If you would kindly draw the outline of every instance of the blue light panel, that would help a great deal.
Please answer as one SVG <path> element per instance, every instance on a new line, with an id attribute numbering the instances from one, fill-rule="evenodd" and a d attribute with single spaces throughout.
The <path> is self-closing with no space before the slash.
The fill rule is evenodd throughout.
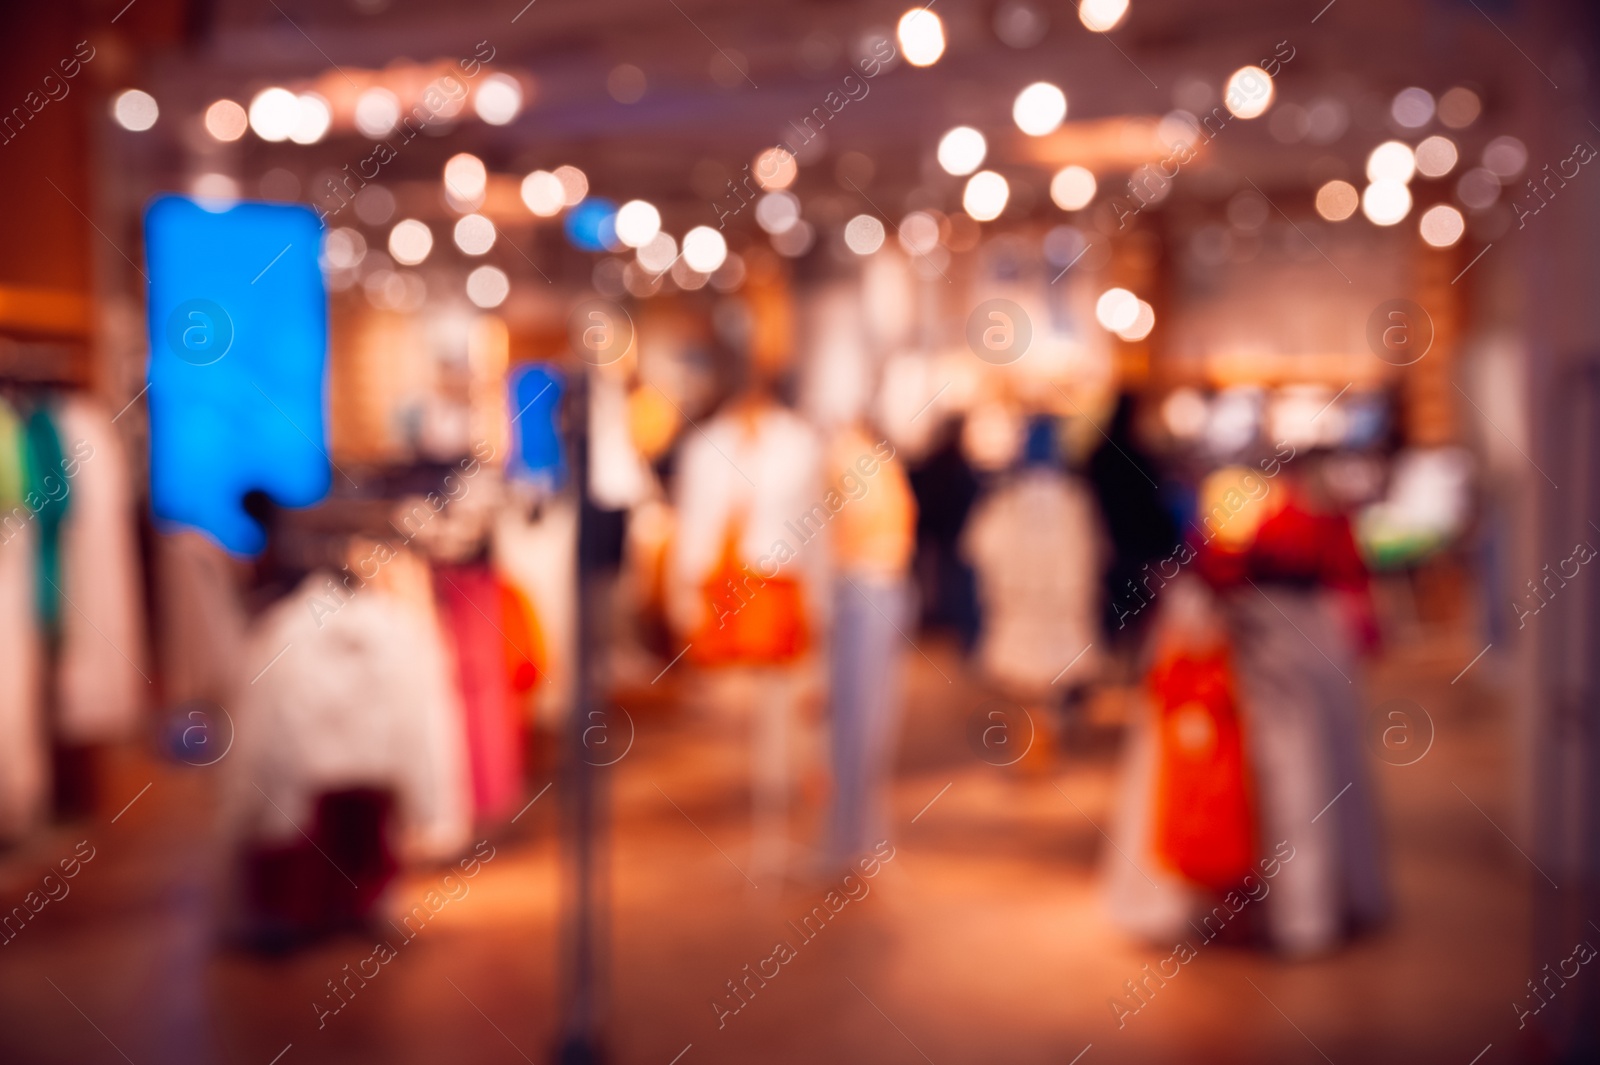
<path id="1" fill-rule="evenodd" d="M 145 214 L 145 242 L 148 262 L 149 390 L 152 504 L 157 521 L 204 530 L 234 554 L 256 554 L 266 545 L 263 530 L 241 509 L 243 495 L 256 488 L 286 507 L 306 507 L 324 498 L 331 484 L 326 422 L 327 301 L 318 259 L 323 233 L 314 212 L 302 206 L 241 202 L 226 207 L 172 195 L 154 199 Z"/>

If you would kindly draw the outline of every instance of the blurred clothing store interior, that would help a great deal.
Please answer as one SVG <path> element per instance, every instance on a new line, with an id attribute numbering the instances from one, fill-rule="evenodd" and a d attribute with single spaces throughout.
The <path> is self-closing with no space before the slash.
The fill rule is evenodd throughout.
<path id="1" fill-rule="evenodd" d="M 64 0 L 10 11 L 0 38 L 0 933 L 0 1063 L 254 1065 L 870 1063 L 1600 1063 L 1600 617 L 1600 167 L 1600 9 L 1577 0 L 858 0 L 460 0 Z"/>

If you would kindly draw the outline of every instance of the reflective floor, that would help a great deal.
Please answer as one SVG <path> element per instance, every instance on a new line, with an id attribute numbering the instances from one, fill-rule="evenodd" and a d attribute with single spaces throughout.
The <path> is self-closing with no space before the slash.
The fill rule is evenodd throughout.
<path id="1" fill-rule="evenodd" d="M 606 773 L 613 807 L 609 1038 L 611 1060 L 666 1065 L 717 1061 L 917 1063 L 1129 1061 L 1388 1062 L 1515 1060 L 1523 1054 L 1513 1009 L 1534 969 L 1525 957 L 1531 868 L 1496 827 L 1511 825 L 1511 739 L 1488 672 L 1449 683 L 1467 657 L 1454 645 L 1393 652 L 1366 678 L 1370 704 L 1401 695 L 1429 708 L 1438 738 L 1422 760 L 1404 768 L 1376 763 L 1397 905 L 1392 923 L 1323 961 L 1284 963 L 1241 943 L 1211 942 L 1120 1026 L 1109 1000 L 1169 951 L 1132 943 L 1106 921 L 1098 863 L 1121 860 L 1107 841 L 1116 771 L 1113 729 L 1085 730 L 1047 763 L 1001 770 L 977 761 L 965 744 L 964 718 L 986 695 L 965 678 L 954 651 L 928 639 L 910 659 L 909 714 L 893 798 L 892 859 L 810 940 L 792 928 L 837 885 L 797 855 L 793 880 L 752 882 L 745 737 L 724 716 L 702 707 L 687 673 L 626 702 L 639 730 L 633 748 Z M 375 954 L 373 937 L 350 936 L 277 960 L 217 946 L 214 904 L 225 865 L 212 829 L 212 776 L 127 757 L 112 772 L 107 816 L 53 833 L 2 861 L 0 897 L 9 908 L 81 840 L 88 855 L 66 896 L 47 905 L 0 952 L 0 1061 L 37 1063 L 512 1062 L 549 1060 L 557 1031 L 558 791 L 547 791 L 481 853 L 492 855 L 470 879 L 444 879 L 445 869 L 408 875 L 395 893 L 394 910 L 428 915 L 386 936 L 390 953 Z M 795 838 L 816 839 L 824 777 L 803 773 Z M 782 965 L 769 962 L 779 940 L 794 946 Z M 727 981 L 743 981 L 743 1005 L 729 995 Z"/>

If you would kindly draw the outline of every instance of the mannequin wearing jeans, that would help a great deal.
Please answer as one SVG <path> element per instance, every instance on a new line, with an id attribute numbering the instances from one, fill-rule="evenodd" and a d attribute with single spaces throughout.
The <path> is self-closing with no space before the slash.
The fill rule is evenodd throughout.
<path id="1" fill-rule="evenodd" d="M 900 721 L 905 631 L 913 625 L 912 596 L 908 573 L 914 539 L 915 505 L 905 474 L 887 443 L 876 445 L 859 427 L 845 432 L 835 444 L 829 465 L 842 503 L 831 524 L 834 566 L 830 696 L 834 802 L 829 828 L 828 861 L 842 866 L 881 838 L 885 822 L 884 803 Z"/>

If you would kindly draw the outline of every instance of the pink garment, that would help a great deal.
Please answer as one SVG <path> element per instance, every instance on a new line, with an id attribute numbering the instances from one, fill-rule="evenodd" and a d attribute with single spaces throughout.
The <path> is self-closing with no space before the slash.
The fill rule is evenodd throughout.
<path id="1" fill-rule="evenodd" d="M 508 642 L 501 617 L 502 599 L 499 578 L 485 565 L 439 565 L 434 570 L 435 595 L 439 606 L 441 624 L 456 661 L 458 683 L 465 714 L 465 730 L 475 815 L 480 819 L 496 819 L 512 812 L 522 793 L 523 731 L 520 710 L 512 693 L 507 666 Z"/>

